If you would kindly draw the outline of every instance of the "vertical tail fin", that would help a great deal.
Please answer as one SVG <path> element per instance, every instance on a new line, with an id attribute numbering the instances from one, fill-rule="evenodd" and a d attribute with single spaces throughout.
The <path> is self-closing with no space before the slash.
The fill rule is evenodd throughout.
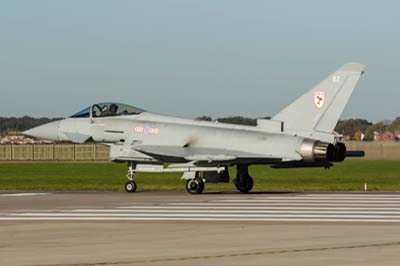
<path id="1" fill-rule="evenodd" d="M 289 105 L 271 119 L 285 122 L 290 128 L 294 128 L 308 130 L 315 130 L 329 133 L 333 131 L 361 75 L 363 74 L 364 66 L 358 63 L 350 63 L 344 65 L 312 89 Z"/>

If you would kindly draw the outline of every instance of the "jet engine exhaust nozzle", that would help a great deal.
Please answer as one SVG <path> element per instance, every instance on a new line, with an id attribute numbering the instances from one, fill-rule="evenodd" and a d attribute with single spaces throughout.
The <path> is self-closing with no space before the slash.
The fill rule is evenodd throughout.
<path id="1" fill-rule="evenodd" d="M 334 161 L 335 157 L 335 146 L 329 143 L 323 142 L 307 139 L 305 139 L 302 144 L 300 149 L 300 153 L 303 158 L 304 162 L 317 162 L 328 161 L 326 162 Z"/>

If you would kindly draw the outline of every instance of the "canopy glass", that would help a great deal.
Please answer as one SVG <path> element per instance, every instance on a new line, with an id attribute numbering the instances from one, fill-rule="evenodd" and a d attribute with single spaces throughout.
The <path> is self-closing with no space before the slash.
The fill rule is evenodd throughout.
<path id="1" fill-rule="evenodd" d="M 72 115 L 71 118 L 76 118 L 95 117 L 93 118 L 100 117 L 118 116 L 129 115 L 133 115 L 141 113 L 145 111 L 141 109 L 136 107 L 124 104 L 109 102 L 111 103 L 98 103 L 84 109 Z"/>

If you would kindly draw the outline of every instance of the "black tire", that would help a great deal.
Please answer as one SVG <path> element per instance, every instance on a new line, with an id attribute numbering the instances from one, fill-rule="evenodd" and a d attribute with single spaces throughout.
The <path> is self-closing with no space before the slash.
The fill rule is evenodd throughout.
<path id="1" fill-rule="evenodd" d="M 133 181 L 129 181 L 125 183 L 125 191 L 129 193 L 132 193 L 136 191 L 137 187 L 136 183 Z"/>
<path id="2" fill-rule="evenodd" d="M 187 180 L 186 183 L 186 189 L 188 193 L 193 194 L 200 194 L 203 192 L 204 188 L 204 183 L 202 179 L 198 177 L 195 177 L 197 178 Z"/>
<path id="3" fill-rule="evenodd" d="M 251 191 L 254 185 L 254 182 L 250 175 L 248 175 L 244 177 L 237 177 L 234 181 L 234 183 L 237 189 L 238 190 L 243 193 L 247 193 Z"/>

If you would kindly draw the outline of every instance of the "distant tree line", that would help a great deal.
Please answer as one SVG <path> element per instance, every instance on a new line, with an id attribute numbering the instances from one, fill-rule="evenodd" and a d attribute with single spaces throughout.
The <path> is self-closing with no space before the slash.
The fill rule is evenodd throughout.
<path id="1" fill-rule="evenodd" d="M 360 140 L 362 134 L 364 134 L 366 140 L 373 140 L 375 130 L 382 133 L 387 131 L 394 132 L 400 130 L 400 117 L 398 117 L 394 120 L 389 122 L 385 121 L 381 121 L 376 123 L 367 122 L 369 121 L 362 119 L 348 119 L 339 121 L 335 129 L 335 131 L 346 136 L 350 136 L 350 138 L 356 140 Z"/>
<path id="2" fill-rule="evenodd" d="M 336 132 L 345 136 L 349 136 L 354 137 L 354 135 L 358 133 L 356 132 L 361 132 L 366 135 L 367 129 L 371 128 L 373 124 L 370 122 L 364 119 L 347 119 L 345 120 L 340 120 L 337 124 L 335 128 Z M 371 134 L 371 138 L 372 140 L 372 136 Z"/>
<path id="3" fill-rule="evenodd" d="M 60 118 L 48 118 L 44 117 L 40 118 L 35 118 L 27 116 L 22 116 L 24 117 L 0 117 L 0 132 L 7 130 L 24 131 L 37 126 L 42 125 L 46 123 L 62 119 Z"/>

